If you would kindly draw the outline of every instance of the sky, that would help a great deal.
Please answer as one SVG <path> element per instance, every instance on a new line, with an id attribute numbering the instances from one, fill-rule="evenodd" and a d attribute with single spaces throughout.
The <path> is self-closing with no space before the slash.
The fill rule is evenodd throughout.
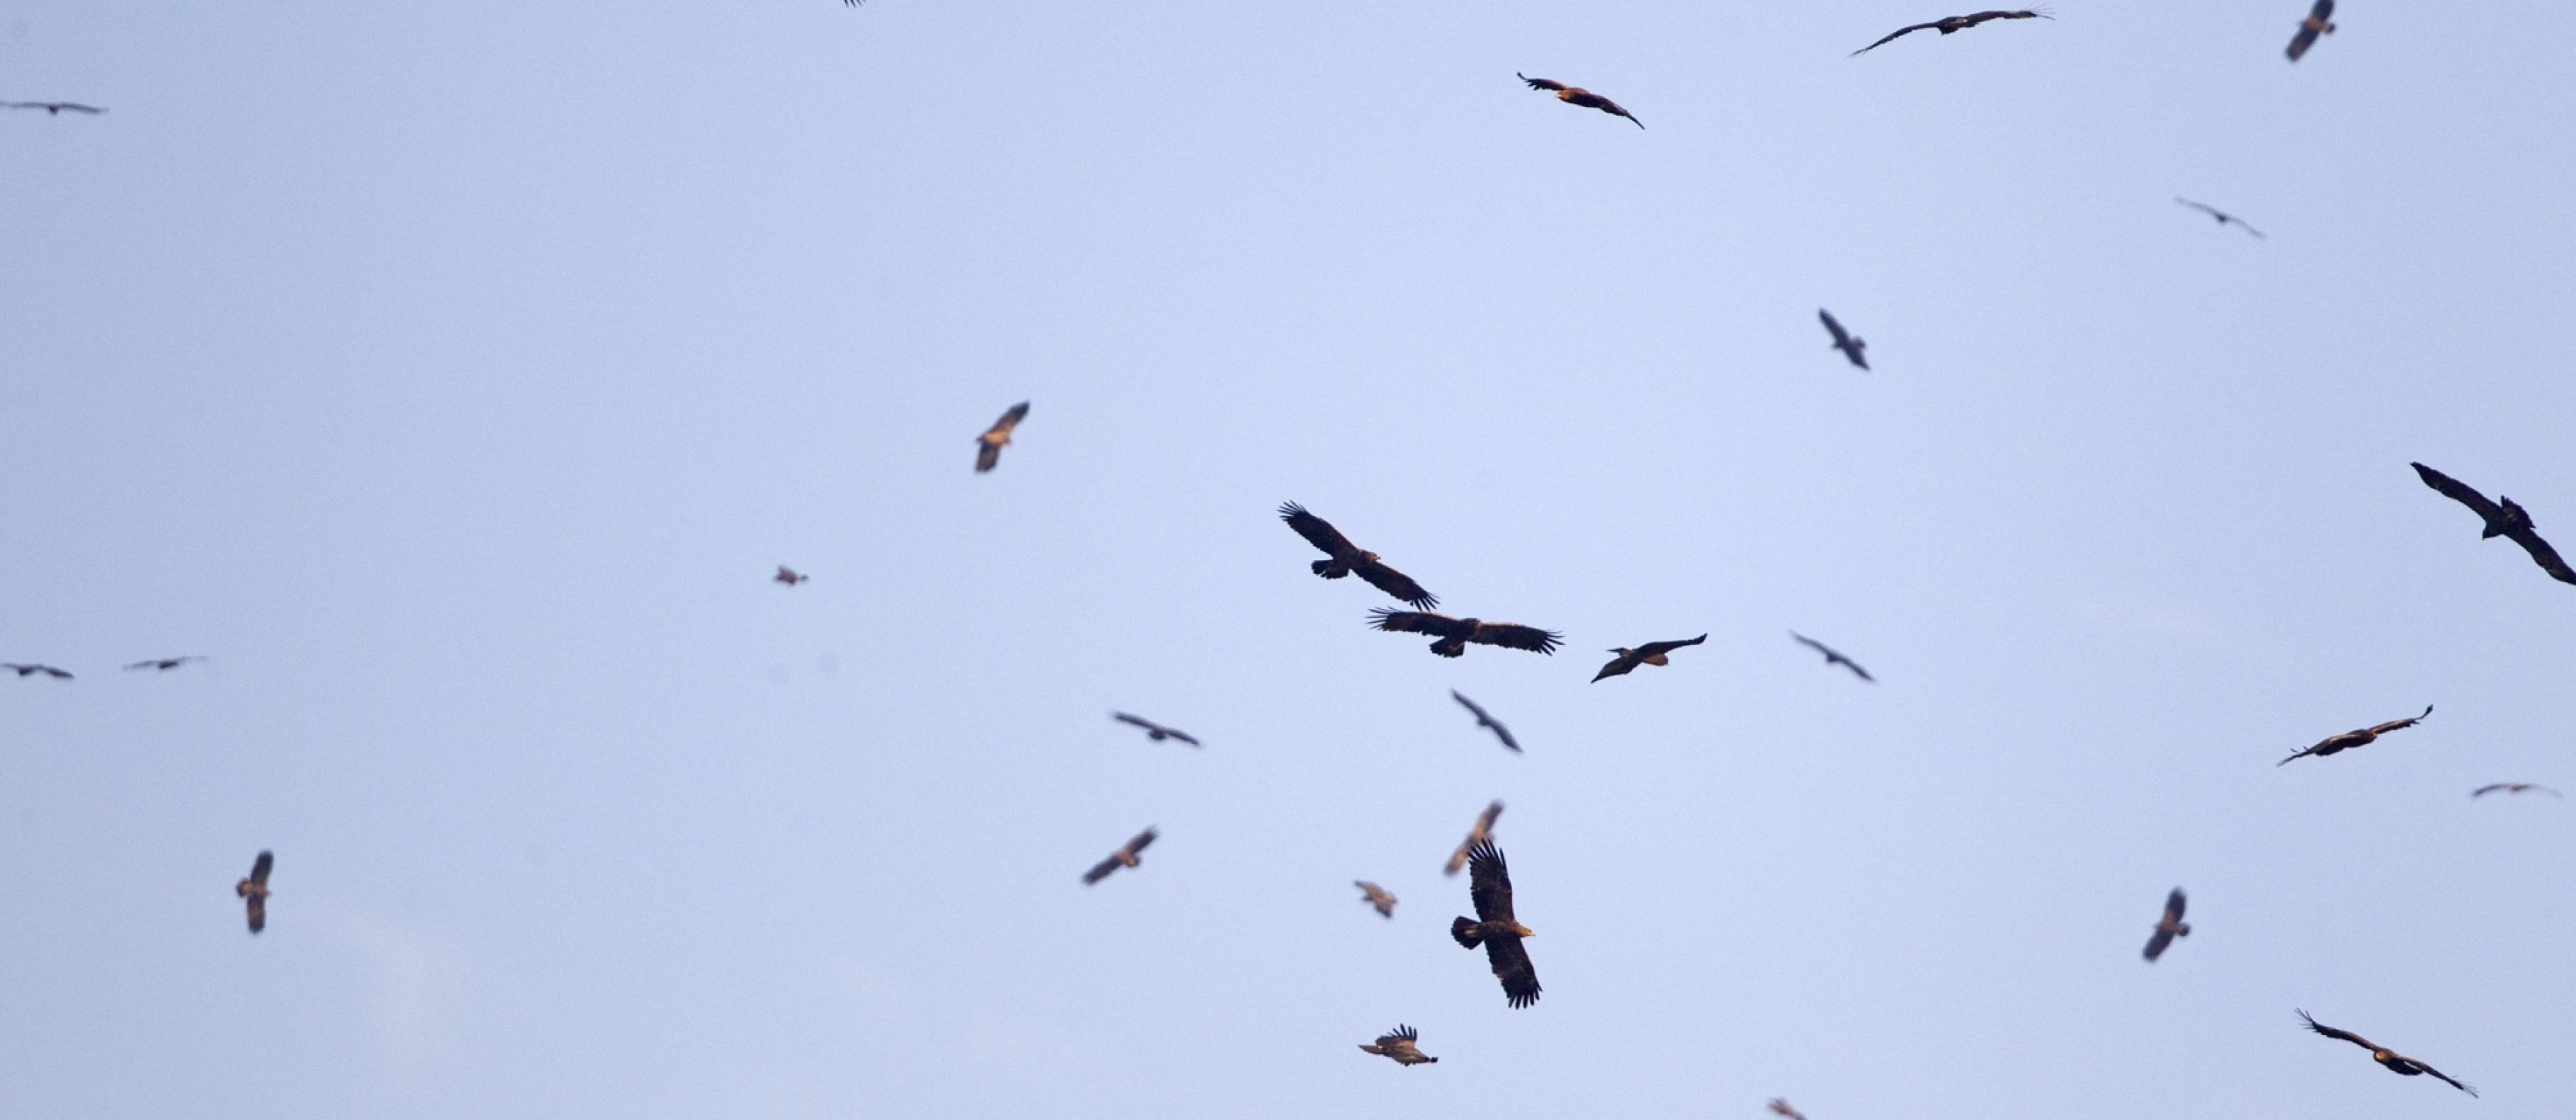
<path id="1" fill-rule="evenodd" d="M 0 100 L 80 100 L 107 114 L 0 113 L 1 658 L 64 666 L 77 680 L 0 678 L 0 1115 L 36 1117 L 1755 1115 L 1776 1095 L 1814 1118 L 2576 1116 L 2575 804 L 2467 792 L 2498 780 L 2576 787 L 2576 594 L 2414 478 L 2412 460 L 2517 500 L 2576 549 L 2576 387 L 2559 333 L 2576 274 L 2576 13 L 2561 5 L 2342 5 L 2339 32 L 2290 65 L 2298 3 L 2096 4 L 1848 53 L 1938 9 L 1885 0 L 1824 5 L 526 4 L 224 6 L 0 0 Z M 1479 646 L 1454 662 L 1364 624 L 1382 593 L 1313 577 L 1281 502 L 1302 503 L 1438 593 L 1446 610 L 1564 632 L 1554 656 Z M 1492 799 L 1544 998 L 1518 1011 L 1446 927 L 1468 904 L 1440 863 Z M 2477 1101 L 2300 1029 L 2300 1007 L 2478 1086 Z M 1706 634 L 1668 666 L 1587 684 L 1610 647 Z M 266 933 L 250 937 L 230 888 L 262 848 L 278 853 Z M 2364 749 L 2275 767 L 2292 750 L 2434 705 L 2430 718 Z M 973 435 L 1017 400 L 1032 408 L 994 473 L 973 473 Z M 2196 930 L 2152 966 L 2138 952 L 2174 885 Z M 1352 1048 L 1402 1021 L 1440 1064 L 1402 1068 Z M 1514 72 L 1594 88 L 1647 126 L 1552 102 Z M 1151 824 L 1143 866 L 1086 889 L 1079 872 Z M 1871 342 L 1868 374 L 1826 348 L 1820 306 Z M 1184 727 L 1206 748 L 1148 742 L 1112 709 Z M 1446 695 L 1489 707 L 1527 749 L 1508 754 Z M 1849 652 L 1879 683 L 1827 668 L 1791 630 Z M 2244 216 L 2262 240 L 2175 204 L 2180 195 Z M 1381 920 L 1352 879 L 1403 900 Z"/>

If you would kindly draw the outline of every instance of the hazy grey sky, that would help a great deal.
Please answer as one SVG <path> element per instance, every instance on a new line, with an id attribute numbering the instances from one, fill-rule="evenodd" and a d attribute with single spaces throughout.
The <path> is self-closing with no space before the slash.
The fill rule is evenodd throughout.
<path id="1" fill-rule="evenodd" d="M 2576 386 L 2560 335 L 2576 293 L 2576 15 L 2560 4 L 2344 4 L 2340 30 L 2295 67 L 2280 56 L 2303 3 L 2095 4 L 1847 53 L 1944 7 L 1906 0 L 1817 5 L 603 4 L 0 4 L 0 98 L 88 101 L 106 116 L 0 113 L 0 659 L 58 663 L 78 681 L 0 678 L 0 1114 L 13 1117 L 1754 1116 L 1776 1094 L 1818 1119 L 2576 1116 L 2576 804 L 2466 795 L 2492 780 L 2576 786 L 2576 595 L 2414 478 L 2411 459 L 2516 499 L 2576 550 Z M 1468 613 L 1565 631 L 1555 657 L 1479 647 L 1457 662 L 1364 627 L 1372 588 L 1317 580 L 1274 507 L 1301 501 Z M 1468 900 L 1439 863 L 1494 797 L 1545 998 L 1519 1011 L 1445 928 Z M 2477 1101 L 2299 1029 L 2300 1006 L 2479 1086 Z M 2275 767 L 2293 749 L 2435 704 L 2430 720 L 2359 751 Z M 1706 633 L 1671 665 L 1589 685 L 1607 647 Z M 278 852 L 268 932 L 249 937 L 229 888 L 263 846 Z M 1515 70 L 1590 87 L 1635 111 L 1647 130 L 1521 88 Z M 1017 400 L 1034 406 L 996 473 L 973 475 L 971 437 Z M 2177 883 L 2197 931 L 2152 967 L 2137 952 Z M 1147 824 L 1163 830 L 1141 867 L 1086 890 L 1079 872 Z M 1352 1048 L 1401 1020 L 1442 1063 L 1403 1069 Z M 1446 695 L 1456 687 L 1511 724 L 1528 753 L 1504 753 Z M 1828 350 L 1819 305 L 1871 341 L 1872 374 Z M 1862 685 L 1789 640 L 1792 628 L 1849 651 L 1883 682 Z M 1148 743 L 1113 708 L 1188 728 L 1207 749 Z M 2174 204 L 2180 194 L 2244 215 L 2261 241 Z M 1360 903 L 1355 877 L 1401 896 L 1392 922 Z M 116 666 L 179 653 L 213 658 L 163 675 Z"/>

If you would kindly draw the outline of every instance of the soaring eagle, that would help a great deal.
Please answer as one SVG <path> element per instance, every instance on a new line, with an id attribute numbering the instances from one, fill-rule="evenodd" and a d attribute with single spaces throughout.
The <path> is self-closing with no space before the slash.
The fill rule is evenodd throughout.
<path id="1" fill-rule="evenodd" d="M 1429 609 L 1437 605 L 1437 598 L 1412 579 L 1382 562 L 1377 554 L 1359 549 L 1328 522 L 1312 514 L 1296 503 L 1290 501 L 1279 508 L 1280 517 L 1294 530 L 1330 558 L 1311 563 L 1311 571 L 1324 579 L 1337 579 L 1355 573 L 1367 583 L 1418 609 Z"/>
<path id="2" fill-rule="evenodd" d="M 1408 1025 L 1401 1024 L 1393 1032 L 1378 1037 L 1374 1044 L 1362 1044 L 1359 1048 L 1368 1053 L 1385 1056 L 1402 1065 L 1436 1063 L 1439 1059 L 1421 1053 L 1417 1048 L 1418 1033 Z"/>
<path id="3" fill-rule="evenodd" d="M 1383 917 L 1391 919 L 1393 911 L 1398 902 L 1397 898 L 1375 883 L 1367 881 L 1354 881 L 1354 885 L 1360 889 L 1363 894 L 1363 901 L 1377 910 Z"/>
<path id="4" fill-rule="evenodd" d="M 2334 0 L 2315 0 L 2310 12 L 2301 22 L 2286 50 L 2287 58 L 2295 63 L 2315 44 L 2320 36 L 2334 32 L 2337 26 L 2329 21 L 2335 5 Z"/>
<path id="5" fill-rule="evenodd" d="M 773 577 L 774 581 L 791 587 L 809 580 L 811 576 L 796 571 L 788 566 L 782 564 L 777 566 L 777 572 Z"/>
<path id="6" fill-rule="evenodd" d="M 150 669 L 158 671 L 167 671 L 189 663 L 206 660 L 201 654 L 177 657 L 150 659 L 124 665 L 125 670 L 135 670 Z"/>
<path id="7" fill-rule="evenodd" d="M 2531 783 L 2515 782 L 2488 784 L 2472 791 L 2473 798 L 2500 791 L 2510 794 L 2517 794 L 2535 790 L 2547 793 L 2555 797 L 2564 797 L 2561 793 L 2553 788 Z"/>
<path id="8" fill-rule="evenodd" d="M 2412 463 L 2413 467 L 2427 486 L 2461 503 L 2480 515 L 2484 523 L 2481 539 L 2505 536 L 2521 546 L 2544 571 L 2557 580 L 2576 585 L 2576 573 L 2549 543 L 2537 535 L 2532 519 L 2525 509 L 2505 496 L 2491 502 L 2476 490 L 2420 463 Z"/>
<path id="9" fill-rule="evenodd" d="M 237 895 L 245 900 L 248 931 L 255 935 L 263 931 L 265 924 L 265 902 L 272 893 L 268 885 L 273 863 L 272 852 L 263 849 L 257 856 L 249 876 L 239 881 L 236 886 Z"/>
<path id="10" fill-rule="evenodd" d="M 1124 712 L 1113 712 L 1113 718 L 1118 721 L 1145 729 L 1151 741 L 1174 739 L 1194 747 L 1201 746 L 1200 741 L 1184 732 Z"/>
<path id="11" fill-rule="evenodd" d="M 74 679 L 74 674 L 49 665 L 39 664 L 0 663 L 0 668 L 13 671 L 22 678 L 38 673 L 43 673 L 55 679 L 69 680 Z"/>
<path id="12" fill-rule="evenodd" d="M 2434 708 L 2430 705 L 2418 716 L 2388 722 L 2336 735 L 2285 758 L 2276 767 L 2298 758 L 2313 755 L 2321 757 L 2369 744 L 2383 734 L 2414 726 L 2429 715 Z"/>
<path id="13" fill-rule="evenodd" d="M 2213 217 L 2216 222 L 2222 226 L 2234 224 L 2259 239 L 2266 237 L 2263 233 L 2237 217 L 2206 204 L 2177 196 L 2175 201 L 2179 204 L 2202 211 Z"/>
<path id="14" fill-rule="evenodd" d="M 1708 635 L 1704 634 L 1693 639 L 1651 642 L 1635 649 L 1620 648 L 1609 650 L 1618 656 L 1603 666 L 1593 679 L 1594 684 L 1607 677 L 1627 674 L 1640 665 L 1666 666 L 1669 662 L 1667 655 L 1671 650 L 1703 643 Z"/>
<path id="15" fill-rule="evenodd" d="M 1453 689 L 1452 694 L 1454 700 L 1471 712 L 1476 718 L 1479 726 L 1491 730 L 1506 748 L 1516 753 L 1521 751 L 1507 727 L 1492 718 L 1483 708 Z"/>
<path id="16" fill-rule="evenodd" d="M 1990 10 L 1967 15 L 1953 16 L 1900 28 L 1866 47 L 1852 53 L 1856 56 L 1912 32 L 1929 29 L 1936 30 L 1944 36 L 1993 20 L 2014 20 L 2034 18 L 2054 18 L 2043 11 L 2024 10 L 2018 11 Z"/>
<path id="17" fill-rule="evenodd" d="M 1460 619 L 1423 611 L 1399 611 L 1388 608 L 1372 608 L 1372 623 L 1376 629 L 1389 632 L 1405 632 L 1438 635 L 1440 639 L 1429 646 L 1433 653 L 1446 657 L 1461 657 L 1468 642 L 1551 654 L 1562 641 L 1562 635 L 1518 623 L 1488 622 L 1476 618 Z"/>
<path id="18" fill-rule="evenodd" d="M 2175 937 L 2189 935 L 2191 927 L 2181 920 L 2185 911 L 2186 898 L 2183 890 L 2177 886 L 2169 893 L 2162 915 L 2154 926 L 2154 930 L 2142 953 L 2146 961 L 2153 963 L 2163 954 Z"/>
<path id="19" fill-rule="evenodd" d="M 978 448 L 975 469 L 978 473 L 989 472 L 996 466 L 1001 448 L 1011 442 L 1011 433 L 1026 415 L 1030 407 L 1029 402 L 1023 401 L 1011 407 L 986 431 L 975 438 Z"/>
<path id="20" fill-rule="evenodd" d="M 1157 829 L 1150 827 L 1131 839 L 1122 847 L 1084 873 L 1082 880 L 1086 885 L 1095 884 L 1121 867 L 1134 868 L 1139 866 L 1139 854 L 1157 838 Z"/>
<path id="21" fill-rule="evenodd" d="M 1478 916 L 1474 919 L 1461 916 L 1453 920 L 1451 935 L 1463 946 L 1470 949 L 1484 945 L 1493 971 L 1506 994 L 1508 1004 L 1516 1009 L 1537 1002 L 1541 989 L 1521 940 L 1535 934 L 1515 918 L 1511 885 L 1503 854 L 1488 841 L 1479 841 L 1470 852 L 1471 900 Z"/>
<path id="22" fill-rule="evenodd" d="M 1831 347 L 1841 351 L 1852 364 L 1865 371 L 1870 369 L 1863 352 L 1867 345 L 1865 340 L 1850 334 L 1829 311 L 1820 308 L 1819 313 L 1820 320 L 1833 338 Z"/>
<path id="23" fill-rule="evenodd" d="M 1792 1106 L 1785 1099 L 1775 1098 L 1768 1102 L 1769 1110 L 1789 1120 L 1806 1120 L 1802 1113 Z"/>
<path id="24" fill-rule="evenodd" d="M 2353 1033 L 2319 1024 L 2303 1010 L 2297 1011 L 2308 1029 L 2323 1036 L 2348 1041 L 2371 1051 L 2374 1060 L 2394 1073 L 2407 1076 L 2431 1075 L 2474 1097 L 2478 1095 L 2473 1088 L 2423 1063 L 2397 1054 Z"/>
<path id="25" fill-rule="evenodd" d="M 1838 664 L 1844 666 L 1865 682 L 1874 683 L 1874 678 L 1862 667 L 1847 657 L 1815 640 L 1796 633 L 1792 632 L 1793 639 L 1818 651 L 1825 657 L 1828 667 Z"/>
<path id="26" fill-rule="evenodd" d="M 95 115 L 105 112 L 105 109 L 82 104 L 65 102 L 0 102 L 0 108 L 19 109 L 43 109 L 50 115 L 58 115 L 62 110 Z"/>
<path id="27" fill-rule="evenodd" d="M 1515 73 L 1530 89 L 1554 92 L 1559 101 L 1578 106 L 1597 109 L 1606 113 L 1628 119 L 1643 130 L 1643 124 L 1629 112 L 1610 100 L 1579 87 L 1573 87 L 1548 79 L 1531 79 Z"/>
<path id="28" fill-rule="evenodd" d="M 1494 825 L 1505 805 L 1498 800 L 1489 804 L 1479 815 L 1474 825 L 1446 863 L 1444 870 L 1445 875 L 1453 876 L 1466 866 L 1472 849 L 1478 844 L 1490 842 Z"/>

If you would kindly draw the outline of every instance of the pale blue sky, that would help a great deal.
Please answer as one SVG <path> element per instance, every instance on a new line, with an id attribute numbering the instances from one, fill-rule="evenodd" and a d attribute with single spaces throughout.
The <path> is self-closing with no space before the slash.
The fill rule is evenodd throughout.
<path id="1" fill-rule="evenodd" d="M 79 681 L 0 679 L 0 1114 L 14 1117 L 1735 1116 L 1784 1095 L 1814 1118 L 2576 1116 L 2576 804 L 2466 795 L 2492 780 L 2576 785 L 2576 595 L 2415 479 L 2411 459 L 2516 499 L 2576 550 L 2576 391 L 2560 330 L 2576 293 L 2576 14 L 2557 4 L 2344 5 L 2341 32 L 2287 64 L 2299 3 L 2057 4 L 2056 16 L 1848 51 L 1946 9 L 1911 0 L 1812 5 L 542 4 L 224 6 L 0 0 L 0 97 L 105 104 L 102 117 L 0 113 L 1 659 L 59 663 Z M 1565 631 L 1556 657 L 1478 647 L 1454 663 L 1364 627 L 1373 589 L 1317 580 L 1274 507 L 1298 500 L 1426 583 L 1450 609 Z M 1438 864 L 1494 797 L 1545 999 L 1518 1012 L 1444 929 L 1467 893 Z M 2477 1102 L 2298 1028 L 2298 1006 L 2478 1085 Z M 1587 685 L 1606 647 L 1706 633 L 1670 667 Z M 2355 753 L 2273 767 L 2299 746 L 2435 704 L 2430 720 Z M 250 938 L 229 889 L 262 846 L 279 853 L 269 932 Z M 2184 885 L 2197 931 L 2152 968 L 2137 958 L 2164 891 Z M 1591 87 L 1635 111 L 1647 130 L 1520 88 L 1514 70 Z M 1033 411 L 993 475 L 973 475 L 971 436 L 1019 399 Z M 1146 824 L 1163 829 L 1141 868 L 1085 890 L 1079 872 Z M 1402 1020 L 1442 1063 L 1403 1070 L 1352 1047 Z M 1505 754 L 1446 695 L 1457 687 L 1512 724 L 1529 753 Z M 1873 374 L 1827 350 L 1820 304 L 1872 342 Z M 1186 727 L 1207 749 L 1147 743 L 1112 708 Z M 1791 628 L 1849 651 L 1884 683 L 1826 670 Z M 2241 213 L 2271 238 L 2216 227 L 2175 194 Z M 1355 877 L 1403 898 L 1392 922 L 1360 904 Z M 167 675 L 119 672 L 139 657 L 212 655 Z"/>

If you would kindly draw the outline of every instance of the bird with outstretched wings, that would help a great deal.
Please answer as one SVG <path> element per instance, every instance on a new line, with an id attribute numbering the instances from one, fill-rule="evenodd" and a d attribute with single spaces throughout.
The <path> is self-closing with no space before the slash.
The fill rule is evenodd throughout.
<path id="1" fill-rule="evenodd" d="M 1767 1103 L 1769 1110 L 1789 1120 L 1806 1120 L 1802 1113 L 1792 1106 L 1785 1099 L 1774 1098 Z"/>
<path id="2" fill-rule="evenodd" d="M 168 671 L 193 662 L 208 660 L 200 654 L 176 657 L 149 659 L 127 664 L 123 668 L 130 671 L 148 669 L 158 671 Z"/>
<path id="3" fill-rule="evenodd" d="M 2036 10 L 2005 11 L 2001 10 L 1991 10 L 1971 14 L 1945 17 L 1938 20 L 1902 27 L 1870 45 L 1853 52 L 1854 56 L 1867 52 L 1896 39 L 1920 30 L 1936 30 L 1944 36 L 1994 20 L 2015 20 L 2035 18 L 2054 18 L 2044 11 Z"/>
<path id="4" fill-rule="evenodd" d="M 2322 757 L 2369 744 L 2384 734 L 2414 726 L 2428 716 L 2433 709 L 2431 704 L 2418 716 L 2388 722 L 2335 735 L 2283 759 L 2275 766 L 2280 766 L 2301 757 L 2314 756 Z"/>
<path id="5" fill-rule="evenodd" d="M 2560 581 L 2576 585 L 2576 573 L 2552 546 L 2538 535 L 2528 511 L 2506 496 L 2491 502 L 2479 491 L 2421 463 L 2411 463 L 2412 467 L 2427 486 L 2459 502 L 2478 514 L 2484 523 L 2480 539 L 2504 536 L 2521 546 L 2546 573 Z"/>
<path id="6" fill-rule="evenodd" d="M 1454 876 L 1467 865 L 1472 850 L 1476 845 L 1491 841 L 1493 827 L 1504 807 L 1503 802 L 1497 800 L 1490 803 L 1479 815 L 1470 831 L 1449 858 L 1444 867 L 1444 875 Z"/>
<path id="7" fill-rule="evenodd" d="M 1530 89 L 1553 92 L 1560 101 L 1576 106 L 1596 109 L 1612 115 L 1628 119 L 1643 130 L 1642 122 L 1611 100 L 1579 87 L 1569 86 L 1551 79 L 1532 79 L 1516 72 L 1516 74 Z"/>
<path id="8" fill-rule="evenodd" d="M 1844 655 L 1820 642 L 1792 631 L 1793 640 L 1810 647 L 1823 655 L 1829 668 L 1839 663 L 1865 682 L 1875 683 L 1874 678 L 1861 666 Z"/>
<path id="9" fill-rule="evenodd" d="M 1339 579 L 1354 573 L 1373 586 L 1418 609 L 1429 609 L 1437 605 L 1437 598 L 1408 576 L 1382 562 L 1378 554 L 1360 549 L 1328 522 L 1293 502 L 1282 504 L 1278 512 L 1282 520 L 1298 534 L 1327 555 L 1328 559 L 1314 562 L 1309 566 L 1315 574 L 1326 579 Z"/>
<path id="10" fill-rule="evenodd" d="M 2351 1042 L 2372 1052 L 2373 1059 L 2392 1072 L 2407 1076 L 2430 1075 L 2474 1097 L 2478 1095 L 2475 1089 L 2419 1061 L 2399 1055 L 2356 1034 L 2320 1024 L 2302 1009 L 2297 1012 L 2309 1030 L 2327 1037 Z"/>
<path id="11" fill-rule="evenodd" d="M 1086 885 L 1095 884 L 1121 867 L 1133 869 L 1139 866 L 1139 854 L 1157 838 L 1157 829 L 1150 827 L 1133 837 L 1122 847 L 1084 873 L 1082 880 Z"/>
<path id="12" fill-rule="evenodd" d="M 1668 653 L 1674 649 L 1702 644 L 1708 636 L 1704 634 L 1692 639 L 1651 642 L 1635 649 L 1619 648 L 1608 650 L 1618 655 L 1602 667 L 1593 679 L 1594 683 L 1609 677 L 1627 674 L 1641 665 L 1665 666 L 1669 664 Z"/>
<path id="13" fill-rule="evenodd" d="M 2177 196 L 2174 200 L 2179 204 L 2208 213 L 2221 226 L 2232 224 L 2237 226 L 2259 239 L 2266 237 L 2261 231 L 2233 215 L 2206 204 Z"/>
<path id="14" fill-rule="evenodd" d="M 1476 718 L 1479 726 L 1491 730 L 1506 748 L 1520 754 L 1521 749 L 1507 727 L 1496 720 L 1480 706 L 1462 694 L 1453 689 L 1452 694 L 1454 700 L 1472 713 Z"/>
<path id="15" fill-rule="evenodd" d="M 1354 880 L 1354 885 L 1362 891 L 1364 903 L 1372 906 L 1383 917 L 1391 919 L 1393 911 L 1398 902 L 1397 898 L 1374 882 Z"/>
<path id="16" fill-rule="evenodd" d="M 2335 5 L 2335 0 L 2315 0 L 2310 12 L 2301 22 L 2286 50 L 2287 59 L 2295 63 L 2303 57 L 2322 35 L 2334 32 L 2337 26 L 2330 21 Z"/>
<path id="17" fill-rule="evenodd" d="M 273 857 L 271 851 L 263 850 L 257 855 L 249 875 L 237 883 L 236 894 L 245 900 L 247 926 L 250 934 L 260 934 L 265 928 L 265 902 L 272 895 L 268 883 L 273 865 Z"/>
<path id="18" fill-rule="evenodd" d="M 997 465 L 1001 448 L 1011 443 L 1011 435 L 1028 413 L 1030 402 L 1024 401 L 1011 407 L 987 430 L 975 439 L 978 447 L 975 469 L 978 473 L 989 472 Z"/>
<path id="19" fill-rule="evenodd" d="M 1394 1031 L 1378 1037 L 1373 1044 L 1361 1044 L 1359 1048 L 1368 1053 L 1387 1057 L 1402 1065 L 1436 1063 L 1438 1058 L 1422 1054 L 1417 1048 L 1418 1033 L 1408 1025 L 1401 1024 Z"/>
<path id="20" fill-rule="evenodd" d="M 2185 892 L 2179 886 L 2170 891 L 2161 916 L 2157 922 L 2143 952 L 2146 961 L 2153 963 L 2162 955 L 2176 937 L 2189 935 L 2191 927 L 2182 920 L 2185 911 L 2186 899 Z"/>
<path id="21" fill-rule="evenodd" d="M 2509 794 L 2518 794 L 2530 791 L 2537 791 L 2547 793 L 2554 797 L 2564 797 L 2561 793 L 2553 788 L 2537 784 L 2520 782 L 2505 782 L 2486 785 L 2472 791 L 2471 796 L 2475 798 L 2499 791 Z"/>
<path id="22" fill-rule="evenodd" d="M 41 664 L 0 663 L 0 669 L 12 671 L 22 678 L 41 673 L 55 679 L 68 680 L 75 679 L 72 673 L 49 665 Z"/>
<path id="23" fill-rule="evenodd" d="M 1453 938 L 1470 950 L 1482 944 L 1510 1007 L 1521 1008 L 1537 1002 L 1541 989 L 1522 941 L 1535 933 L 1516 919 L 1513 902 L 1513 889 L 1503 854 L 1488 841 L 1479 843 L 1470 851 L 1470 888 L 1476 918 L 1458 917 L 1452 923 Z"/>
<path id="24" fill-rule="evenodd" d="M 1381 631 L 1431 634 L 1440 638 L 1429 646 L 1433 653 L 1446 657 L 1461 657 L 1468 643 L 1484 644 L 1550 654 L 1562 641 L 1562 635 L 1526 625 L 1506 622 L 1490 622 L 1474 618 L 1460 619 L 1423 611 L 1399 611 L 1389 608 L 1372 608 L 1372 625 Z"/>
<path id="25" fill-rule="evenodd" d="M 63 102 L 0 102 L 0 108 L 33 110 L 42 109 L 50 115 L 56 115 L 65 111 L 94 115 L 104 113 L 106 109 L 77 103 Z"/>
<path id="26" fill-rule="evenodd" d="M 774 581 L 791 587 L 810 580 L 810 576 L 795 570 L 786 565 L 782 564 L 777 566 L 777 571 L 773 577 Z"/>
<path id="27" fill-rule="evenodd" d="M 1201 746 L 1200 741 L 1194 737 L 1177 729 L 1165 726 L 1143 718 L 1122 712 L 1113 712 L 1113 718 L 1118 721 L 1145 729 L 1151 741 L 1162 741 L 1168 739 L 1176 740 L 1194 747 Z"/>
<path id="28" fill-rule="evenodd" d="M 1865 340 L 1849 333 L 1829 311 L 1819 308 L 1819 318 L 1832 337 L 1831 347 L 1842 352 L 1850 363 L 1866 372 L 1870 369 L 1864 353 L 1867 344 Z"/>

